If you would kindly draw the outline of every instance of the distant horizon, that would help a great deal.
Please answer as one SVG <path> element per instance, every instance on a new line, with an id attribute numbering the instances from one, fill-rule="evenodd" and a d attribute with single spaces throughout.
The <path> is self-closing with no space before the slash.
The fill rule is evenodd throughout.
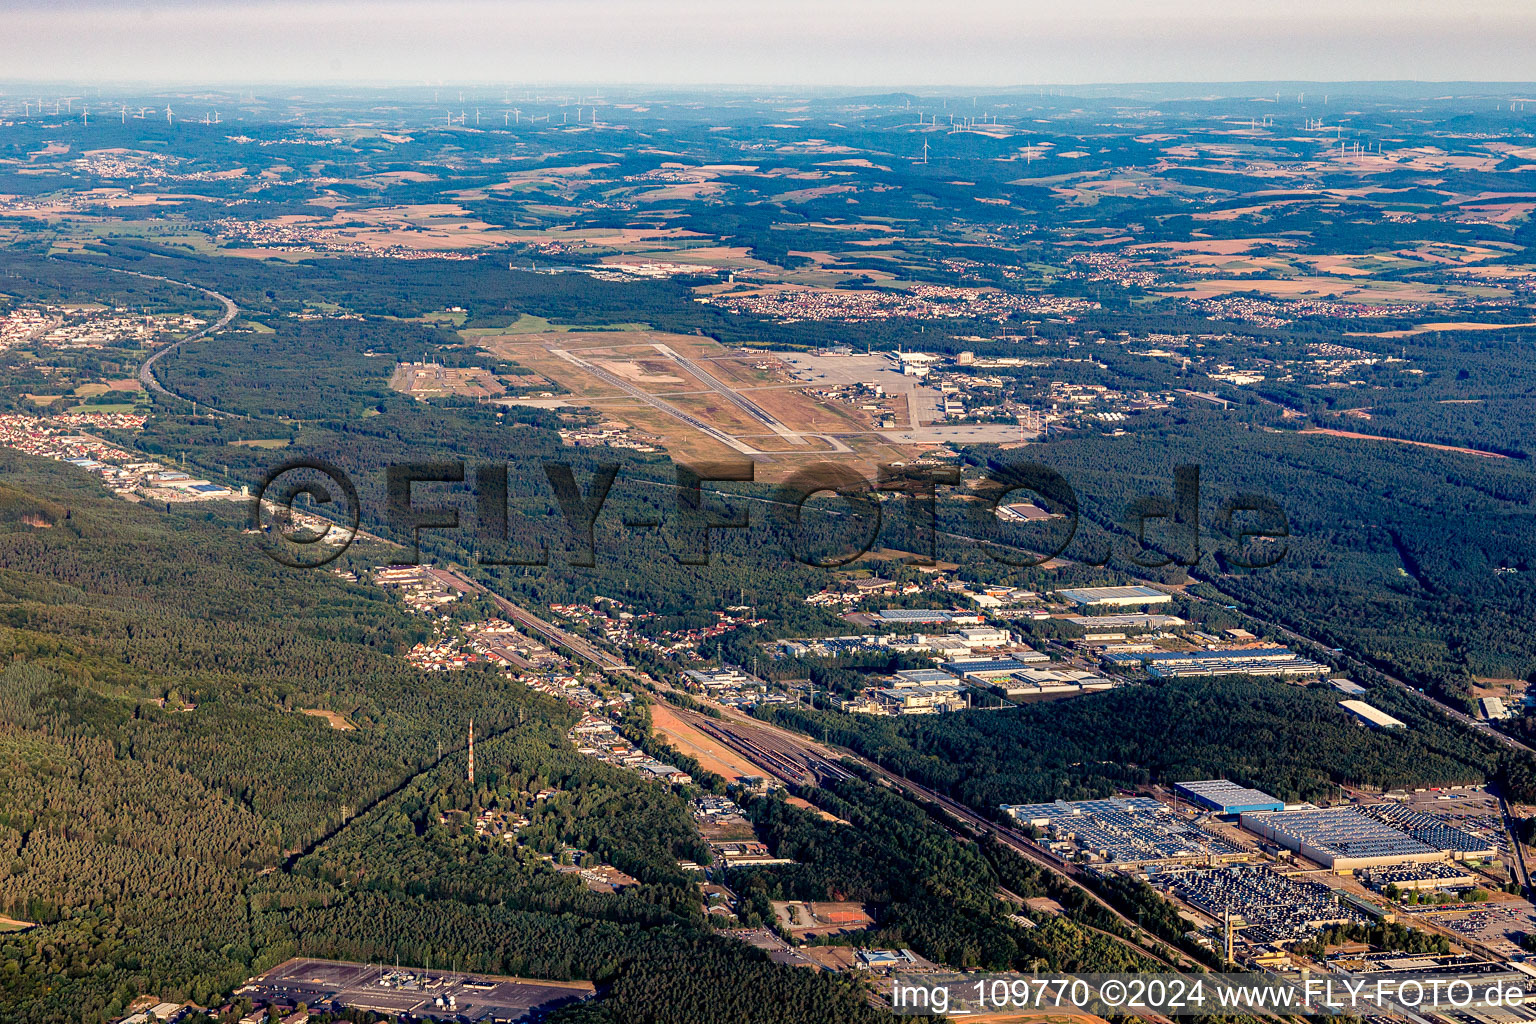
<path id="1" fill-rule="evenodd" d="M 1172 90 L 1181 89 L 1358 88 L 1386 94 L 1394 86 L 1426 88 L 1463 87 L 1493 90 L 1536 89 L 1536 79 L 1261 79 L 1201 80 L 1185 79 L 987 84 L 962 82 L 911 84 L 880 82 L 833 84 L 802 82 L 722 82 L 583 80 L 448 79 L 433 81 L 394 79 L 96 79 L 28 77 L 0 80 L 0 98 L 18 89 L 72 87 L 83 89 L 220 89 L 276 88 L 393 91 L 441 89 L 602 89 L 689 93 L 747 93 L 769 90 L 794 90 L 824 96 L 853 96 L 869 94 L 910 94 L 916 96 L 1012 96 L 1046 90 L 1090 91 L 1124 89 Z M 1214 98 L 1271 98 L 1232 92 Z"/>
<path id="2" fill-rule="evenodd" d="M 959 82 L 978 89 L 1051 82 L 1067 89 L 1096 83 L 1369 82 L 1525 82 L 1536 47 L 1536 6 L 1517 0 L 1279 0 L 1266 4 L 1225 0 L 1079 0 L 1067 11 L 1052 0 L 976 0 L 940 6 L 921 0 L 776 0 L 723 6 L 701 0 L 445 0 L 439 3 L 348 0 L 152 0 L 132 6 L 101 0 L 12 0 L 0 49 L 0 64 L 18 81 L 354 85 L 399 81 L 535 82 L 565 85 L 631 83 L 858 88 L 860 83 L 900 82 L 917 89 Z"/>

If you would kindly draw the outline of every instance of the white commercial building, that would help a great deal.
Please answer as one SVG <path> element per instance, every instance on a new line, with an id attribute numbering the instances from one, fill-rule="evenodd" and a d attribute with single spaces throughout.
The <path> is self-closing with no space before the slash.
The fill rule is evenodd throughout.
<path id="1" fill-rule="evenodd" d="M 1126 586 L 1056 590 L 1056 596 L 1070 602 L 1087 607 L 1134 607 L 1170 603 L 1171 594 L 1146 586 Z"/>

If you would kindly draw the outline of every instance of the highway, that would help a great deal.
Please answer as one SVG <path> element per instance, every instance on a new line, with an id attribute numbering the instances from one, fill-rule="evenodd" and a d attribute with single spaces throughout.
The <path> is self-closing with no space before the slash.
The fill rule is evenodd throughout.
<path id="1" fill-rule="evenodd" d="M 240 312 L 240 307 L 229 297 L 210 289 L 192 283 L 120 268 L 100 267 L 110 272 L 130 275 L 199 291 L 224 305 L 224 313 L 218 321 L 174 343 L 154 352 L 140 365 L 137 376 L 141 383 L 150 391 L 196 405 L 198 401 L 171 391 L 163 386 L 153 372 L 154 364 L 164 356 L 186 344 L 214 334 L 226 328 Z M 235 418 L 245 418 L 239 414 L 227 412 L 202 403 L 202 409 L 211 415 Z"/>
<path id="2" fill-rule="evenodd" d="M 1371 664 L 1371 668 L 1390 683 L 1410 694 L 1433 705 L 1444 714 L 1479 734 L 1508 748 L 1536 754 L 1536 749 L 1513 737 L 1501 732 L 1490 725 L 1415 688 L 1405 681 Z M 1314 640 L 1286 627 L 1245 611 L 1246 615 L 1291 641 L 1308 643 L 1331 651 L 1327 644 Z M 1190 573 L 1189 577 L 1192 582 L 1203 582 L 1217 590 L 1241 607 L 1240 599 L 1225 594 L 1216 581 Z M 1186 591 L 1182 597 L 1214 606 L 1213 602 Z M 1139 581 L 1154 587 L 1160 586 L 1152 582 Z"/>

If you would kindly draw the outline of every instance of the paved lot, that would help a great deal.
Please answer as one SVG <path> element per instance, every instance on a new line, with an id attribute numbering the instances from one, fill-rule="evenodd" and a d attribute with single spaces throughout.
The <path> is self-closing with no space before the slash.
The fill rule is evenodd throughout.
<path id="1" fill-rule="evenodd" d="M 411 1013 L 420 1016 L 461 1017 L 473 1022 L 515 1021 L 534 1009 L 547 1010 L 572 1001 L 591 997 L 595 993 L 591 983 L 550 981 L 429 971 L 413 968 L 298 958 L 287 961 L 254 979 L 238 991 L 258 1002 L 306 1003 L 312 1008 L 328 1003 L 337 1008 L 352 1008 L 390 1014 Z"/>

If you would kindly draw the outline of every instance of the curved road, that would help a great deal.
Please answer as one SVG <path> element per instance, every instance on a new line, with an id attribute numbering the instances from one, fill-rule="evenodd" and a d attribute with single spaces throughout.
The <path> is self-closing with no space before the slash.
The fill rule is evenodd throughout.
<path id="1" fill-rule="evenodd" d="M 120 268 L 99 267 L 110 272 L 130 275 L 199 291 L 221 303 L 225 311 L 222 317 L 215 323 L 205 327 L 183 339 L 154 352 L 140 365 L 137 376 L 141 383 L 150 391 L 196 405 L 200 404 L 209 414 L 240 418 L 246 418 L 239 414 L 226 412 L 171 391 L 163 386 L 154 375 L 153 368 L 155 362 L 185 344 L 209 336 L 226 328 L 240 312 L 240 308 L 231 298 L 215 291 L 192 283 Z"/>

